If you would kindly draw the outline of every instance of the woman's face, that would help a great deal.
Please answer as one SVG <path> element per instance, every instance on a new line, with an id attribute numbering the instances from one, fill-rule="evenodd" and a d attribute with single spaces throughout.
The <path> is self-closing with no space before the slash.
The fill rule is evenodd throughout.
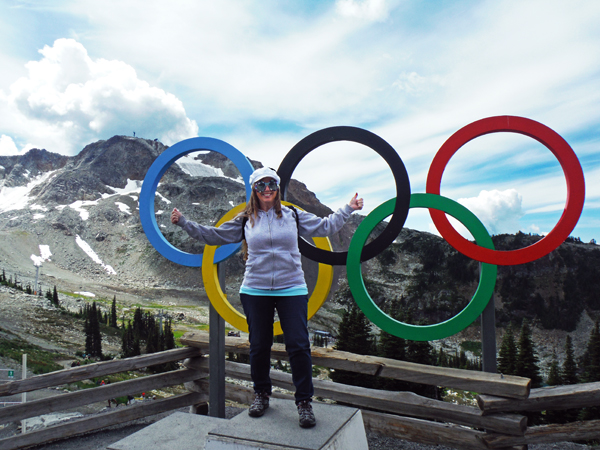
<path id="1" fill-rule="evenodd" d="M 267 210 L 273 207 L 275 201 L 277 197 L 279 188 L 276 182 L 273 178 L 269 177 L 265 177 L 255 183 L 253 187 L 256 193 L 259 200 L 260 206 L 262 210 Z"/>

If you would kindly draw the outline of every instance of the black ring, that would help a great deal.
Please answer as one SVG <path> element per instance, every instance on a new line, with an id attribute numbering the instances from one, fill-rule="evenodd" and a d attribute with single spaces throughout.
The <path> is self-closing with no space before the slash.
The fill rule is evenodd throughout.
<path id="1" fill-rule="evenodd" d="M 303 158 L 314 149 L 327 143 L 339 141 L 349 141 L 363 144 L 378 153 L 386 162 L 390 168 L 394 177 L 396 185 L 396 204 L 391 218 L 383 232 L 371 242 L 364 247 L 361 256 L 361 261 L 366 261 L 378 255 L 394 241 L 404 226 L 409 211 L 411 194 L 408 174 L 401 158 L 391 145 L 377 135 L 361 128 L 345 126 L 336 126 L 317 131 L 304 138 L 290 150 L 281 163 L 277 171 L 281 179 L 280 185 L 281 195 L 285 201 L 287 188 L 294 170 Z M 346 265 L 347 252 L 331 252 L 317 248 L 300 238 L 299 243 L 300 252 L 311 260 L 330 265 Z"/>

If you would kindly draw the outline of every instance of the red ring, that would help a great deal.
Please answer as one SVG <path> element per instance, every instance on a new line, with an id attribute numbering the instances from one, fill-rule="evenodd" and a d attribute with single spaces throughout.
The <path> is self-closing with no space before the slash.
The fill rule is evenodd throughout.
<path id="1" fill-rule="evenodd" d="M 429 209 L 433 221 L 441 235 L 453 248 L 472 259 L 489 264 L 504 265 L 513 265 L 527 263 L 542 257 L 554 250 L 567 238 L 579 220 L 583 207 L 585 195 L 585 182 L 580 162 L 570 146 L 559 134 L 541 123 L 525 118 L 513 116 L 497 116 L 483 119 L 472 123 L 455 132 L 442 146 L 434 157 L 427 176 L 426 193 L 439 195 L 442 175 L 449 160 L 462 146 L 473 139 L 486 134 L 497 132 L 513 132 L 528 136 L 538 141 L 549 149 L 559 161 L 565 175 L 567 187 L 567 200 L 563 214 L 552 231 L 539 241 L 532 245 L 518 250 L 500 251 L 483 248 L 465 239 L 453 228 L 443 211 Z"/>

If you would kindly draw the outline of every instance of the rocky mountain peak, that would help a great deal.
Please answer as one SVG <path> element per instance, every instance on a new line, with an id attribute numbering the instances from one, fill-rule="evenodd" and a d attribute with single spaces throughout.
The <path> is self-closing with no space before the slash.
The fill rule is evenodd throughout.
<path id="1" fill-rule="evenodd" d="M 68 163 L 66 169 L 72 171 L 87 171 L 92 173 L 104 184 L 111 187 L 124 188 L 128 180 L 143 180 L 149 167 L 154 161 L 167 147 L 161 142 L 125 136 L 115 136 L 109 139 L 96 142 L 88 145 Z"/>
<path id="2" fill-rule="evenodd" d="M 23 186 L 30 182 L 32 177 L 38 176 L 39 174 L 59 169 L 63 167 L 67 164 L 69 157 L 55 153 L 49 152 L 44 149 L 32 149 L 23 155 L 3 156 L 0 157 L 0 164 L 4 169 L 0 174 L 0 179 L 4 179 L 4 185 L 10 187 L 19 186 Z"/>

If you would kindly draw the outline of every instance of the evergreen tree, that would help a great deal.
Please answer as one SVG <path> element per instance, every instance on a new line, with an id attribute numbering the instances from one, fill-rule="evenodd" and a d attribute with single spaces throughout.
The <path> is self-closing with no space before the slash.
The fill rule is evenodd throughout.
<path id="1" fill-rule="evenodd" d="M 153 315 L 146 315 L 145 319 L 146 339 L 146 353 L 153 353 L 164 350 L 164 345 L 161 345 L 161 331 L 159 325 L 156 321 Z"/>
<path id="2" fill-rule="evenodd" d="M 46 297 L 52 304 L 53 302 L 53 294 L 49 287 L 48 290 L 46 293 Z"/>
<path id="3" fill-rule="evenodd" d="M 380 334 L 378 349 L 378 355 L 387 358 L 406 361 L 406 341 L 402 338 L 395 336 L 384 331 Z M 394 391 L 406 391 L 410 390 L 410 383 L 399 380 L 384 378 L 380 378 L 378 385 L 382 389 Z M 394 300 L 386 311 L 390 317 L 401 321 L 403 320 L 399 301 Z"/>
<path id="4" fill-rule="evenodd" d="M 387 358 L 399 360 L 406 360 L 406 341 L 402 338 L 395 336 L 384 331 L 381 331 L 378 349 L 378 355 Z M 399 302 L 394 300 L 387 311 L 386 311 L 389 316 L 397 320 L 401 321 L 403 320 Z"/>
<path id="5" fill-rule="evenodd" d="M 58 307 L 59 305 L 59 299 L 57 289 L 55 285 L 54 287 L 53 295 L 52 299 L 52 303 L 56 306 Z"/>
<path id="6" fill-rule="evenodd" d="M 141 353 L 140 344 L 139 340 L 135 335 L 133 327 L 130 320 L 125 327 L 123 334 L 122 343 L 122 354 L 124 358 L 126 358 L 140 355 Z"/>
<path id="7" fill-rule="evenodd" d="M 164 350 L 168 350 L 173 349 L 176 347 L 175 340 L 173 332 L 172 323 L 171 319 L 168 319 L 165 324 L 164 330 L 163 334 L 165 338 L 165 341 Z"/>
<path id="8" fill-rule="evenodd" d="M 583 373 L 582 378 L 584 382 L 593 382 L 600 381 L 600 326 L 597 320 L 590 334 L 590 338 L 585 352 L 582 358 L 582 363 Z M 600 407 L 591 407 L 589 408 L 584 408 L 579 415 L 579 420 L 595 420 L 600 419 Z"/>
<path id="9" fill-rule="evenodd" d="M 98 309 L 95 302 L 93 301 L 89 316 L 90 318 L 89 322 L 91 339 L 91 350 L 90 355 L 96 357 L 102 357 L 102 349 L 100 327 L 100 323 L 98 319 Z"/>
<path id="10" fill-rule="evenodd" d="M 338 328 L 338 340 L 335 346 L 337 350 L 350 352 L 363 355 L 369 355 L 373 354 L 373 341 L 370 332 L 370 325 L 364 313 L 354 303 L 349 310 L 346 310 Z M 376 377 L 342 370 L 336 370 L 331 373 L 331 379 L 335 382 L 371 388 L 375 386 L 377 382 Z"/>
<path id="11" fill-rule="evenodd" d="M 511 375 L 516 375 L 517 349 L 513 334 L 513 329 L 512 324 L 509 324 L 503 337 L 499 353 L 497 371 L 502 374 Z"/>
<path id="12" fill-rule="evenodd" d="M 87 355 L 91 355 L 93 350 L 93 339 L 91 329 L 90 319 L 91 315 L 89 312 L 90 307 L 86 303 L 84 310 L 84 317 L 85 323 L 84 321 L 85 344 L 85 352 Z"/>
<path id="13" fill-rule="evenodd" d="M 145 318 L 141 308 L 139 307 L 135 309 L 132 326 L 133 328 L 133 332 L 139 342 L 140 341 L 145 340 L 147 336 L 147 332 L 145 324 Z"/>
<path id="14" fill-rule="evenodd" d="M 117 319 L 117 318 L 116 295 L 115 295 L 112 302 L 111 309 L 110 322 L 110 326 L 114 328 L 118 328 Z"/>
<path id="15" fill-rule="evenodd" d="M 539 360 L 538 360 L 531 336 L 531 330 L 528 321 L 524 318 L 522 325 L 518 345 L 518 353 L 516 367 L 516 375 L 524 377 L 530 378 L 532 383 L 530 387 L 536 388 L 541 386 L 542 381 L 537 364 Z"/>
<path id="16" fill-rule="evenodd" d="M 585 353 L 582 358 L 582 365 L 583 373 L 582 378 L 584 382 L 591 382 L 600 381 L 600 331 L 599 323 L 597 320 L 593 329 L 592 329 Z"/>
<path id="17" fill-rule="evenodd" d="M 545 411 L 545 416 L 544 418 L 546 423 L 566 423 L 569 414 L 571 420 L 575 420 L 577 416 L 577 412 L 574 414 L 568 411 L 554 410 Z M 556 353 L 554 353 L 549 369 L 549 375 L 547 380 L 547 384 L 551 386 L 555 386 L 563 384 L 563 381 L 560 372 L 559 364 L 557 358 Z"/>
<path id="18" fill-rule="evenodd" d="M 146 341 L 146 353 L 155 353 L 161 350 L 161 338 L 159 329 L 158 324 L 154 323 L 148 326 L 148 335 Z"/>
<path id="19" fill-rule="evenodd" d="M 445 367 L 449 367 L 449 363 L 448 358 L 443 348 L 440 347 L 439 353 L 437 355 L 436 365 L 438 366 Z"/>
<path id="20" fill-rule="evenodd" d="M 549 367 L 549 373 L 547 383 L 550 386 L 555 386 L 563 384 L 563 381 L 561 375 L 558 360 L 555 352 Z"/>
<path id="21" fill-rule="evenodd" d="M 566 337 L 565 348 L 566 356 L 562 366 L 561 373 L 561 377 L 563 384 L 569 385 L 573 384 L 577 384 L 579 382 L 577 374 L 577 367 L 574 356 L 574 352 L 571 338 L 568 334 Z"/>

